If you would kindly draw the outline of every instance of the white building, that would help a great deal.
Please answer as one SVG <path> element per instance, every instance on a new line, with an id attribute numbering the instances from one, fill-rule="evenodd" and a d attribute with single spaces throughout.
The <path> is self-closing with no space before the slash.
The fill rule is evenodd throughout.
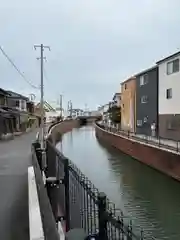
<path id="1" fill-rule="evenodd" d="M 158 105 L 159 111 L 159 135 L 162 137 L 178 140 L 180 140 L 180 52 L 176 52 L 176 53 L 161 60 L 157 62 L 158 66 L 158 71 L 159 71 L 158 75 L 159 79 L 159 95 L 158 99 L 159 101 Z"/>
<path id="2" fill-rule="evenodd" d="M 71 110 L 72 114 L 72 118 L 76 118 L 80 116 L 83 116 L 84 112 L 82 109 L 73 109 Z M 70 113 L 69 114 L 70 116 Z"/>
<path id="3" fill-rule="evenodd" d="M 105 104 L 99 107 L 98 110 L 102 117 L 102 121 L 107 121 L 109 118 L 109 112 L 108 111 L 109 107 L 109 103 L 107 104 Z"/>

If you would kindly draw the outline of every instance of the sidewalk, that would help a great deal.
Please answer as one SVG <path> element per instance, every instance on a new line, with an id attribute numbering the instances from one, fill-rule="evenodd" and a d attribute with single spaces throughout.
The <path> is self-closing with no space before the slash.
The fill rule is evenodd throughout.
<path id="1" fill-rule="evenodd" d="M 112 131 L 114 133 L 131 138 L 134 140 L 136 140 L 147 143 L 152 145 L 157 146 L 160 148 L 164 148 L 178 152 L 180 152 L 180 142 L 167 139 L 160 138 L 149 136 L 146 135 L 133 133 L 121 130 L 117 130 L 117 128 L 113 127 L 112 126 L 110 131 Z M 106 129 L 106 126 L 105 127 Z"/>
<path id="2" fill-rule="evenodd" d="M 172 148 L 176 150 L 179 149 L 180 152 L 180 142 L 178 142 L 171 140 L 159 138 L 159 139 L 155 137 L 143 135 L 141 134 L 131 134 L 131 136 L 136 136 L 134 137 L 139 138 L 145 140 L 146 140 L 147 138 L 148 142 L 154 143 L 156 145 L 164 146 Z"/>
<path id="3" fill-rule="evenodd" d="M 31 143 L 35 138 L 37 129 L 33 131 L 18 137 L 11 141 L 4 142 L 0 142 L 0 206 L 0 239 L 5 240 L 19 240 L 23 239 L 24 240 L 29 239 L 29 230 L 28 207 L 28 174 L 27 176 L 28 167 L 31 163 Z"/>

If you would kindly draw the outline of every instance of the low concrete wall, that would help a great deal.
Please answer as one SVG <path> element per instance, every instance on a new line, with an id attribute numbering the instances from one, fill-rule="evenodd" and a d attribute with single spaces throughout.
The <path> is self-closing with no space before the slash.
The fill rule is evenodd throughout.
<path id="1" fill-rule="evenodd" d="M 65 133 L 66 133 L 70 131 L 74 128 L 79 126 L 79 121 L 77 120 L 69 120 L 61 122 L 60 122 L 53 125 L 50 130 L 47 137 L 49 140 L 50 138 L 54 146 L 59 140 L 60 142 L 61 136 Z"/>
<path id="2" fill-rule="evenodd" d="M 104 141 L 120 150 L 126 154 L 131 156 L 141 162 L 154 168 L 179 181 L 180 181 L 180 155 L 171 151 L 166 151 L 162 149 L 148 144 L 135 141 L 136 140 L 129 139 L 126 137 L 118 135 L 114 133 L 109 132 L 103 129 L 96 125 L 95 127 L 96 135 L 98 139 Z"/>

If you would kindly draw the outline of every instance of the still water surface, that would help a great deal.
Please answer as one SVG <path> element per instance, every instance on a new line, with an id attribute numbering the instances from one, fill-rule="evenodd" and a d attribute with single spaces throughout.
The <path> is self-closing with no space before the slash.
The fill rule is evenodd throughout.
<path id="1" fill-rule="evenodd" d="M 94 128 L 91 125 L 77 129 L 75 129 L 71 132 L 64 135 L 61 143 L 59 143 L 57 147 L 80 168 L 83 173 L 90 179 L 99 190 L 105 192 L 109 199 L 113 201 L 116 205 L 119 208 L 123 211 L 125 215 L 132 218 L 135 226 L 140 225 L 148 235 L 152 236 L 156 239 L 180 240 L 180 183 L 179 183 L 152 169 L 115 149 L 101 143 L 96 140 Z"/>

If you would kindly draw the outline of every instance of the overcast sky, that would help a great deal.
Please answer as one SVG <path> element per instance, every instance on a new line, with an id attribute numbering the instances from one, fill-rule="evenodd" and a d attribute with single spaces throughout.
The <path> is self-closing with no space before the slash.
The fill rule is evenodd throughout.
<path id="1" fill-rule="evenodd" d="M 74 107 L 84 108 L 85 104 L 92 109 L 111 100 L 113 93 L 120 91 L 120 83 L 135 73 L 150 67 L 158 60 L 178 50 L 180 46 L 180 13 L 179 15 L 180 4 L 180 0 L 63 0 L 0 0 L 0 30 L 1 39 L 0 44 L 7 53 L 26 76 L 29 79 L 36 85 L 40 85 L 40 62 L 35 59 L 40 55 L 40 50 L 34 52 L 33 45 L 42 43 L 51 47 L 51 51 L 45 50 L 44 54 L 47 58 L 47 62 L 44 63 L 47 77 L 45 80 L 45 97 L 49 102 L 56 101 L 59 94 L 64 93 L 64 108 L 70 98 L 73 102 Z M 0 87 L 13 90 L 27 95 L 34 92 L 39 99 L 39 92 L 30 87 L 16 72 L 0 52 Z"/>

